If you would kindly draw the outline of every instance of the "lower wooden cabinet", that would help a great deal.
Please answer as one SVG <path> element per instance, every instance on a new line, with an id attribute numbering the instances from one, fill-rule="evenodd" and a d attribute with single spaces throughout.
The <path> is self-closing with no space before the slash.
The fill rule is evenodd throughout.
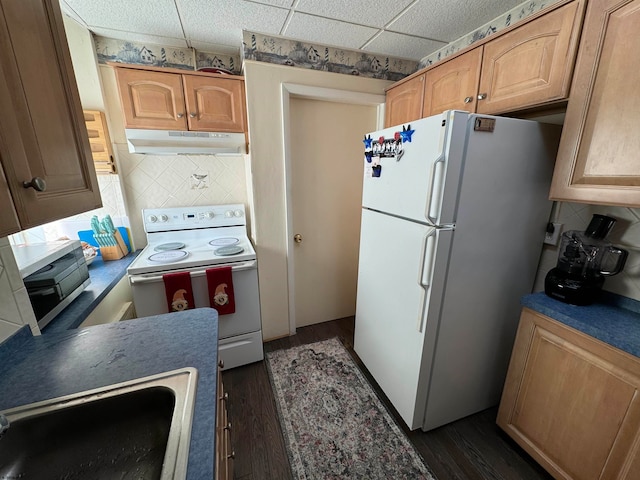
<path id="1" fill-rule="evenodd" d="M 640 359 L 621 351 L 545 316 L 525 308 L 522 314 L 497 419 L 498 425 L 557 479 L 589 480 L 594 479 L 620 479 L 631 480 L 640 478 Z"/>
<path id="2" fill-rule="evenodd" d="M 224 391 L 222 379 L 222 372 L 223 364 L 220 360 L 218 371 L 217 382 L 217 392 L 218 397 L 217 402 L 216 435 L 216 450 L 215 455 L 216 467 L 215 472 L 216 476 L 216 480 L 229 480 L 233 479 L 233 463 L 235 454 L 231 447 L 231 430 L 232 426 L 229 421 L 227 411 L 228 393 Z"/>

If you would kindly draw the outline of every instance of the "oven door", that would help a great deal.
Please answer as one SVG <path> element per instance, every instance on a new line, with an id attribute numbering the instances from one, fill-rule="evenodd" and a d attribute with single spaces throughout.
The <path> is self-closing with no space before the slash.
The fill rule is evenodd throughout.
<path id="1" fill-rule="evenodd" d="M 232 278 L 234 291 L 236 311 L 232 314 L 223 315 L 219 316 L 219 338 L 225 338 L 241 334 L 259 331 L 261 327 L 257 267 L 257 261 L 253 260 L 232 265 Z M 168 313 L 164 284 L 161 273 L 150 274 L 130 275 L 129 278 L 137 317 L 143 317 Z M 205 269 L 201 268 L 178 270 L 172 270 L 171 274 L 186 270 L 190 272 L 195 305 L 196 308 L 203 307 L 210 307 Z"/>

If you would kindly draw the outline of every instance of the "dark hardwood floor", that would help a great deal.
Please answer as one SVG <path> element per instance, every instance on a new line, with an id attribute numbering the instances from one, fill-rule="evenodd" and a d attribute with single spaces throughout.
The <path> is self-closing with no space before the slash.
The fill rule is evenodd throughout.
<path id="1" fill-rule="evenodd" d="M 421 455 L 438 480 L 477 480 L 486 479 L 509 480 L 531 480 L 552 478 L 495 424 L 497 408 L 492 408 L 428 432 L 408 431 L 389 402 L 368 373 L 353 351 L 354 318 L 351 317 L 297 329 L 297 335 L 265 343 L 265 352 L 318 341 L 338 336 L 350 352 L 378 394 Z M 264 361 L 226 371 L 222 374 L 225 390 L 229 392 L 229 414 L 232 425 L 232 443 L 235 453 L 234 478 L 244 480 L 276 480 L 292 478 L 282 435 L 277 415 L 275 401 Z"/>

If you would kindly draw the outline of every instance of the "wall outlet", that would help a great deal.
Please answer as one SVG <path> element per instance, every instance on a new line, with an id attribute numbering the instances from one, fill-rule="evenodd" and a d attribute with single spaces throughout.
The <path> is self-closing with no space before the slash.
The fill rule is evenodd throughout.
<path id="1" fill-rule="evenodd" d="M 547 231 L 545 235 L 544 243 L 549 245 L 556 246 L 558 245 L 560 236 L 562 231 L 563 224 L 559 223 L 551 223 L 552 228 L 547 229 L 552 230 L 551 232 Z"/>

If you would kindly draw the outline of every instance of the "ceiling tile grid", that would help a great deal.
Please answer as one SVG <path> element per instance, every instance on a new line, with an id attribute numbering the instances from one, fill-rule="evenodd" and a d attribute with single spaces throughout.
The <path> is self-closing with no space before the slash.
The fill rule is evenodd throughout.
<path id="1" fill-rule="evenodd" d="M 479 26 L 508 11 L 518 10 L 525 12 L 554 2 L 554 0 L 529 0 L 518 5 L 520 0 L 351 0 L 347 2 L 343 0 L 140 0 L 133 2 L 126 0 L 61 0 L 63 11 L 100 36 L 142 43 L 148 43 L 170 47 L 187 47 L 213 51 L 238 52 L 242 49 L 242 30 L 340 48 L 363 50 L 381 55 L 391 55 L 416 61 L 423 59 L 467 32 L 478 35 Z"/>

